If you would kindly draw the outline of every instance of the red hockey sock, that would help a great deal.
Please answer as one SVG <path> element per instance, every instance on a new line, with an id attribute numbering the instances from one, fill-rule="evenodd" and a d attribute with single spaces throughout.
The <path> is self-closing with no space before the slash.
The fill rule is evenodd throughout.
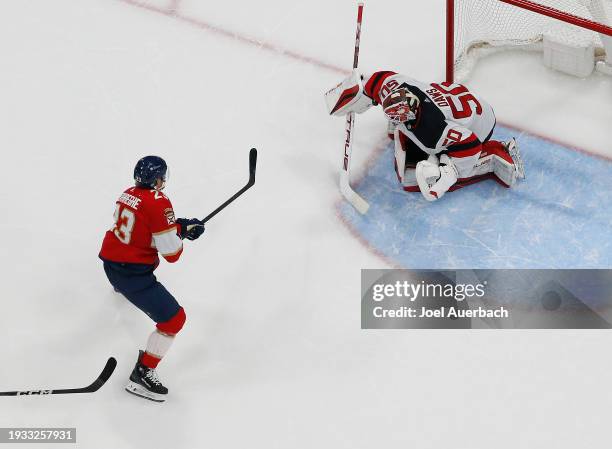
<path id="1" fill-rule="evenodd" d="M 161 359 L 154 356 L 146 352 L 145 351 L 140 362 L 145 366 L 149 368 L 155 369 L 158 365 L 161 360 Z"/>

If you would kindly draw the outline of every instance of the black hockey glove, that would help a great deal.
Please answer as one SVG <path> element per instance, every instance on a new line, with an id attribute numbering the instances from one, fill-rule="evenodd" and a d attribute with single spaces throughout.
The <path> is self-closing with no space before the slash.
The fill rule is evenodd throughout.
<path id="1" fill-rule="evenodd" d="M 195 240 L 198 238 L 204 233 L 205 229 L 204 223 L 200 220 L 195 218 L 190 219 L 184 218 L 179 218 L 175 221 L 179 224 L 179 235 L 181 239 Z"/>

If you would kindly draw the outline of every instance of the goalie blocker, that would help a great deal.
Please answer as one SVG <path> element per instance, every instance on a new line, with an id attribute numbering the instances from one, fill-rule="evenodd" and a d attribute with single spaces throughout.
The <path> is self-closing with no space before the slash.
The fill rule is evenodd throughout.
<path id="1" fill-rule="evenodd" d="M 494 179 L 506 187 L 512 187 L 518 179 L 524 178 L 524 168 L 515 140 L 504 143 L 491 139 L 496 122 L 492 107 L 462 84 L 434 83 L 427 84 L 391 71 L 381 71 L 365 76 L 354 70 L 351 75 L 325 94 L 328 111 L 331 115 L 345 115 L 351 113 L 363 113 L 374 105 L 381 105 L 389 123 L 390 136 L 395 140 L 395 169 L 399 180 L 405 191 L 420 191 L 427 200 L 432 201 L 440 198 L 447 192 L 487 179 Z"/>

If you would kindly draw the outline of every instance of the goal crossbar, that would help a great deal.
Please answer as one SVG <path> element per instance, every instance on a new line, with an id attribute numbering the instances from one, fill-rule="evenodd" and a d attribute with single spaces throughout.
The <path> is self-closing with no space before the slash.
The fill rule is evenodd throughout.
<path id="1" fill-rule="evenodd" d="M 552 7 L 536 3 L 529 0 L 490 0 L 509 4 L 542 15 L 602 34 L 612 37 L 612 27 L 586 18 L 580 17 L 570 13 L 562 11 Z M 455 7 L 455 0 L 447 0 L 446 30 L 447 34 L 446 69 L 446 82 L 454 82 L 454 50 L 455 44 L 454 40 L 455 30 L 455 19 L 454 15 Z"/>

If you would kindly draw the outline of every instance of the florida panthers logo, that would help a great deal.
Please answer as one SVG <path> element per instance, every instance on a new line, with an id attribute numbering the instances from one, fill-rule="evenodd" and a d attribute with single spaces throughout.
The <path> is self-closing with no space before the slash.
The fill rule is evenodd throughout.
<path id="1" fill-rule="evenodd" d="M 167 208 L 164 210 L 164 214 L 166 217 L 168 224 L 171 225 L 175 223 L 175 215 L 173 209 L 169 208 Z"/>

